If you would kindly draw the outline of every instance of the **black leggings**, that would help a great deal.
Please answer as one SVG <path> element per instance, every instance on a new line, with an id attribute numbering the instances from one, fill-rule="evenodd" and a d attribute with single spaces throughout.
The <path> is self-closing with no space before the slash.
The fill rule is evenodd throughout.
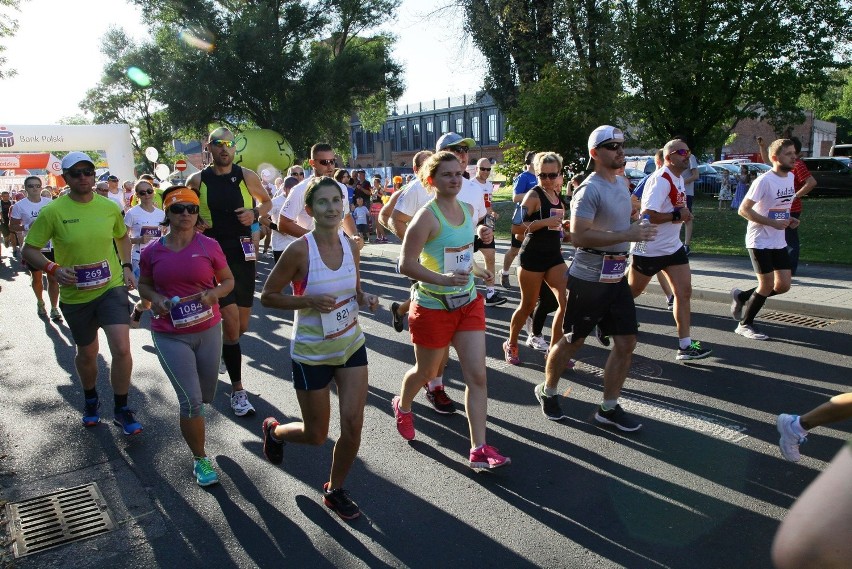
<path id="1" fill-rule="evenodd" d="M 533 324 L 533 335 L 539 336 L 542 335 L 543 330 L 546 319 L 549 314 L 556 311 L 558 307 L 558 301 L 550 288 L 545 281 L 542 281 L 540 291 L 539 301 L 532 314 Z"/>

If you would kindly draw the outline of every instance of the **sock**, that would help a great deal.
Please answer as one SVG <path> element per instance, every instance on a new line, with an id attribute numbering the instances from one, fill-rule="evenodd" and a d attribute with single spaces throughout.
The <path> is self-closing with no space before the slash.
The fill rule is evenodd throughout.
<path id="1" fill-rule="evenodd" d="M 97 399 L 98 397 L 97 389 L 95 388 L 91 388 L 93 389 L 84 389 L 84 395 L 85 399 Z"/>
<path id="2" fill-rule="evenodd" d="M 687 336 L 689 337 L 681 338 L 679 340 L 679 345 L 680 349 L 684 350 L 689 348 L 691 344 L 691 337 Z"/>
<path id="3" fill-rule="evenodd" d="M 438 376 L 433 379 L 427 383 L 427 387 L 429 391 L 433 391 L 436 387 L 443 386 L 443 381 L 442 376 Z"/>
<path id="4" fill-rule="evenodd" d="M 277 436 L 276 437 L 275 430 L 277 429 L 272 429 L 268 432 L 273 440 L 274 441 L 278 443 L 284 443 L 285 441 Z"/>
<path id="5" fill-rule="evenodd" d="M 479 450 L 483 448 L 485 446 L 484 444 L 476 447 L 471 448 L 471 451 L 474 452 Z"/>
<path id="6" fill-rule="evenodd" d="M 504 269 L 501 269 L 501 274 L 504 275 L 509 275 L 509 271 Z"/>
<path id="7" fill-rule="evenodd" d="M 486 290 L 486 294 L 487 298 L 489 298 L 493 296 L 495 292 L 495 289 L 492 287 L 487 287 Z"/>
<path id="8" fill-rule="evenodd" d="M 121 409 L 128 406 L 128 394 L 121 395 L 117 394 L 114 394 L 114 401 L 116 410 Z"/>
<path id="9" fill-rule="evenodd" d="M 550 397 L 554 396 L 558 394 L 558 389 L 557 387 L 551 388 L 549 388 L 545 385 L 543 389 L 544 394 L 549 397 Z"/>
<path id="10" fill-rule="evenodd" d="M 609 411 L 613 409 L 617 406 L 618 402 L 618 398 L 614 400 L 604 400 L 601 406 L 602 410 L 605 411 Z"/>
<path id="11" fill-rule="evenodd" d="M 225 364 L 230 379 L 232 383 L 241 383 L 241 357 L 242 357 L 240 344 L 238 342 L 233 344 L 223 344 L 222 351 L 222 358 Z"/>
<path id="12" fill-rule="evenodd" d="M 756 290 L 756 288 L 753 288 L 746 291 L 741 291 L 738 296 L 738 300 L 741 304 L 745 304 L 751 296 Z"/>
<path id="13" fill-rule="evenodd" d="M 746 325 L 751 326 L 755 317 L 763 306 L 767 298 L 767 297 L 754 292 L 744 307 L 743 320 L 741 321 L 741 325 Z"/>

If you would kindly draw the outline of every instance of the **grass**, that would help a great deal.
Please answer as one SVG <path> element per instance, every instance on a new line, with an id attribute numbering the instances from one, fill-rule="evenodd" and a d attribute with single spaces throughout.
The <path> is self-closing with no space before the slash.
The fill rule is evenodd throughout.
<path id="1" fill-rule="evenodd" d="M 800 262 L 852 265 L 852 198 L 805 198 L 803 206 L 802 223 L 799 230 L 801 245 Z M 708 254 L 740 256 L 747 255 L 744 242 L 747 222 L 734 211 L 728 208 L 718 211 L 718 201 L 708 196 L 697 196 L 694 205 L 695 220 L 692 251 Z M 514 205 L 511 200 L 512 193 L 511 186 L 494 192 L 493 206 L 500 216 L 497 222 L 496 233 L 498 238 L 508 239 Z"/>

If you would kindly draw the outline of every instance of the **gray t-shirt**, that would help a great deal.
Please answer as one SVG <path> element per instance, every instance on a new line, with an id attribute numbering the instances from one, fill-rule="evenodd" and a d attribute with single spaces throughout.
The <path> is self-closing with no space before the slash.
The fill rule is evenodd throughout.
<path id="1" fill-rule="evenodd" d="M 699 164 L 696 157 L 692 154 L 690 154 L 689 163 L 689 170 L 688 170 L 682 174 L 684 178 L 691 174 L 691 169 L 697 169 Z M 685 194 L 688 196 L 694 196 L 694 187 L 695 179 L 691 182 L 684 184 Z"/>
<path id="2" fill-rule="evenodd" d="M 631 222 L 630 217 L 632 209 L 630 194 L 620 180 L 610 182 L 594 173 L 589 176 L 574 193 L 571 203 L 571 215 L 575 217 L 592 220 L 592 229 L 603 231 L 623 231 L 628 229 Z M 587 252 L 577 248 L 574 260 L 569 269 L 570 277 L 588 281 L 599 281 L 604 256 Z M 598 249 L 610 252 L 626 253 L 629 249 L 629 242 L 623 242 L 606 246 Z"/>

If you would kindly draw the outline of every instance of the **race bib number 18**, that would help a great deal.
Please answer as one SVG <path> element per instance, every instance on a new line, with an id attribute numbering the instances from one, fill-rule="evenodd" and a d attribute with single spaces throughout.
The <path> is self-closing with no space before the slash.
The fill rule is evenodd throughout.
<path id="1" fill-rule="evenodd" d="M 466 273 L 470 271 L 472 264 L 473 245 L 471 243 L 461 247 L 446 247 L 444 250 L 444 272 L 453 272 Z"/>

